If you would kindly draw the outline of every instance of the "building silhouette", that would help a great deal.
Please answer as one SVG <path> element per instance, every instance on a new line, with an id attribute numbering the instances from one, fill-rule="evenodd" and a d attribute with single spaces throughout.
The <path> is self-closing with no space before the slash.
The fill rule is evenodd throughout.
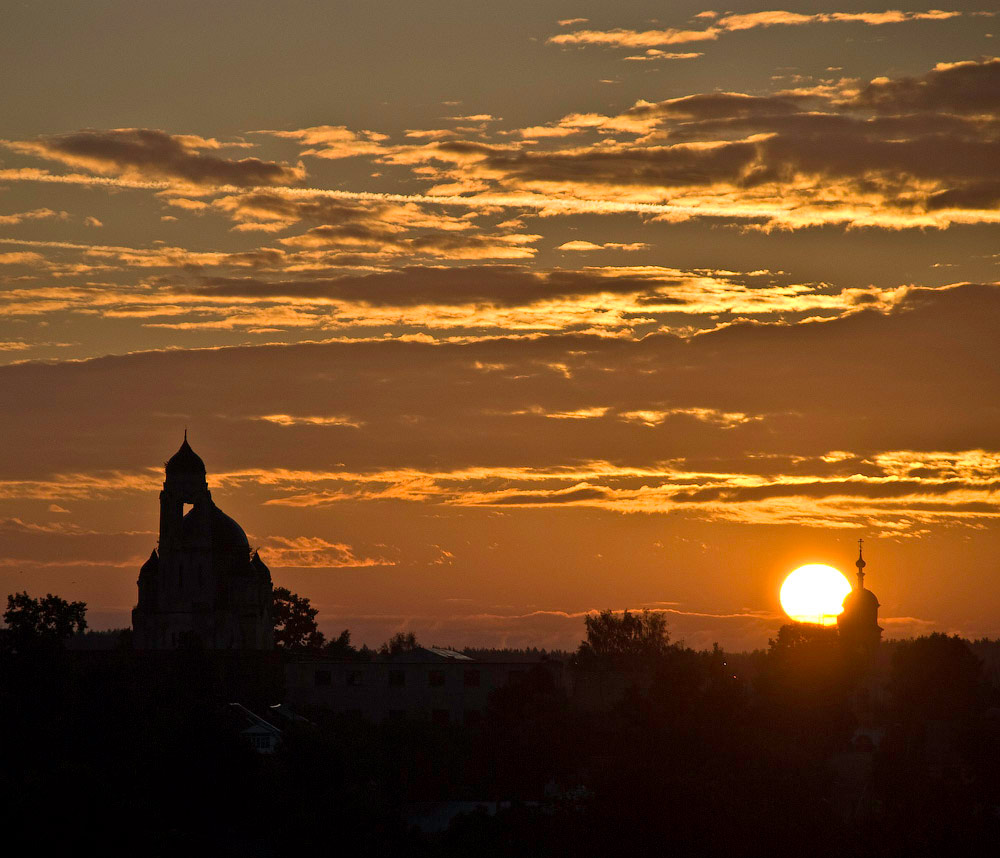
<path id="1" fill-rule="evenodd" d="M 883 629 L 878 624 L 878 610 L 880 606 L 876 595 L 864 586 L 865 569 L 866 565 L 862 552 L 862 540 L 859 540 L 859 556 L 855 564 L 858 570 L 855 584 L 843 602 L 843 611 L 838 617 L 839 636 L 851 650 L 873 657 L 878 647 Z"/>
<path id="2" fill-rule="evenodd" d="M 138 574 L 138 603 L 132 613 L 135 646 L 140 649 L 172 649 L 189 643 L 212 649 L 268 650 L 274 647 L 273 600 L 271 574 L 256 551 L 251 553 L 247 537 L 240 525 L 216 506 L 207 485 L 205 464 L 188 444 L 186 433 L 180 449 L 165 463 L 165 479 L 160 496 L 159 542 Z M 186 504 L 193 507 L 185 513 Z"/>

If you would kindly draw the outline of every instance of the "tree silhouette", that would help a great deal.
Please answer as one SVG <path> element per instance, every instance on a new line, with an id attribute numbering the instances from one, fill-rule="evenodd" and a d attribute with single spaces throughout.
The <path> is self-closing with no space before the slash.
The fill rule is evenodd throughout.
<path id="1" fill-rule="evenodd" d="M 899 642 L 893 655 L 890 685 L 899 711 L 907 718 L 959 719 L 973 714 L 981 697 L 981 663 L 962 638 L 941 633 L 935 633 L 913 640 Z"/>
<path id="2" fill-rule="evenodd" d="M 413 632 L 399 632 L 394 635 L 387 641 L 381 645 L 378 651 L 379 656 L 390 657 L 405 652 L 412 651 L 420 647 Z"/>
<path id="3" fill-rule="evenodd" d="M 26 591 L 7 596 L 7 608 L 2 617 L 7 625 L 6 636 L 16 649 L 38 643 L 59 643 L 75 634 L 82 633 L 87 627 L 85 616 L 87 608 L 86 602 L 70 602 L 52 594 L 35 599 L 31 598 Z"/>
<path id="4" fill-rule="evenodd" d="M 291 650 L 319 650 L 324 645 L 325 637 L 319 630 L 315 619 L 319 609 L 312 608 L 308 597 L 302 597 L 283 587 L 277 587 L 273 589 L 274 609 L 274 638 L 276 646 Z"/>
<path id="5" fill-rule="evenodd" d="M 664 613 L 645 610 L 639 615 L 625 610 L 619 615 L 611 610 L 604 610 L 598 614 L 585 616 L 586 640 L 581 643 L 576 655 L 578 663 L 583 664 L 602 661 L 649 660 L 668 654 L 672 649 Z"/>
<path id="6" fill-rule="evenodd" d="M 329 656 L 335 658 L 353 658 L 358 656 L 358 650 L 350 644 L 350 631 L 345 628 L 338 637 L 330 640 L 324 645 L 324 653 Z"/>
<path id="7" fill-rule="evenodd" d="M 768 718 L 797 737 L 801 744 L 825 741 L 832 746 L 844 740 L 845 731 L 851 730 L 850 700 L 859 679 L 859 664 L 840 640 L 837 628 L 805 623 L 789 623 L 781 627 L 776 638 L 771 640 L 756 685 Z"/>

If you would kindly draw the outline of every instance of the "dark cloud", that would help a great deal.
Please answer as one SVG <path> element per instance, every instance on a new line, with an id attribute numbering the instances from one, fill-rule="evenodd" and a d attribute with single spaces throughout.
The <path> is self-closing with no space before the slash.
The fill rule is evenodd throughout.
<path id="1" fill-rule="evenodd" d="M 731 487 L 716 487 L 678 492 L 672 495 L 672 499 L 679 502 L 704 502 L 708 501 L 743 502 L 785 497 L 824 498 L 843 496 L 872 499 L 897 498 L 912 495 L 946 495 L 956 492 L 971 490 L 994 491 L 1000 487 L 1000 480 L 984 483 L 970 483 L 958 480 L 942 481 L 896 480 L 889 482 L 867 482 L 854 480 Z M 1000 512 L 995 505 L 990 512 Z M 977 504 L 976 511 L 982 511 Z"/>
<path id="2" fill-rule="evenodd" d="M 284 184 L 299 180 L 304 176 L 302 169 L 254 158 L 230 159 L 207 153 L 219 146 L 216 142 L 186 135 L 172 135 L 156 129 L 85 130 L 68 134 L 50 136 L 8 144 L 17 150 L 100 172 L 140 178 L 175 180 L 201 186 L 224 185 L 249 186 Z"/>
<path id="3" fill-rule="evenodd" d="M 649 144 L 580 147 L 561 151 L 522 151 L 494 150 L 473 167 L 485 175 L 496 177 L 509 189 L 540 183 L 562 188 L 604 186 L 608 188 L 640 187 L 662 192 L 695 188 L 751 190 L 772 184 L 779 195 L 783 186 L 802 195 L 804 204 L 817 195 L 812 183 L 821 178 L 848 183 L 836 192 L 845 204 L 868 205 L 873 192 L 883 197 L 885 216 L 894 210 L 919 211 L 924 209 L 994 207 L 995 189 L 1000 180 L 1000 140 L 993 127 L 958 118 L 937 123 L 933 117 L 896 117 L 871 120 L 833 114 L 810 113 L 704 121 L 671 129 L 667 135 L 698 139 L 699 143 Z M 753 140 L 727 140 L 734 132 L 759 135 Z M 928 183 L 939 188 L 927 192 Z"/>
<path id="4" fill-rule="evenodd" d="M 757 145 L 749 142 L 732 142 L 709 148 L 681 145 L 667 147 L 657 146 L 636 146 L 607 151 L 597 148 L 560 152 L 510 152 L 498 149 L 489 153 L 482 163 L 486 170 L 502 175 L 508 183 L 537 182 L 595 185 L 666 187 L 689 187 L 724 182 L 737 183 L 748 173 L 758 157 Z"/>
<path id="5" fill-rule="evenodd" d="M 932 194 L 927 198 L 927 205 L 931 210 L 946 209 L 990 209 L 997 208 L 1000 203 L 1000 178 L 989 181 L 971 182 L 963 187 L 953 188 Z"/>
<path id="6" fill-rule="evenodd" d="M 655 103 L 639 102 L 621 115 L 626 118 L 643 120 L 660 118 L 702 120 L 723 118 L 772 116 L 799 112 L 812 98 L 799 96 L 755 96 L 734 92 L 716 92 L 685 96 Z"/>
<path id="7" fill-rule="evenodd" d="M 876 79 L 864 87 L 855 98 L 845 102 L 845 106 L 871 109 L 886 113 L 906 113 L 916 111 L 933 111 L 937 112 L 995 116 L 1000 115 L 1000 58 L 993 58 L 980 62 L 972 61 L 939 65 L 924 76 Z"/>
<path id="8" fill-rule="evenodd" d="M 227 465 L 250 461 L 263 466 L 333 468 L 518 466 L 547 467 L 599 460 L 640 467 L 672 459 L 752 461 L 773 456 L 822 456 L 832 450 L 847 450 L 841 469 L 884 450 L 992 450 L 1000 428 L 993 392 L 1000 388 L 1000 286 L 967 285 L 940 290 L 908 289 L 891 310 L 865 309 L 835 320 L 788 325 L 740 323 L 689 338 L 657 333 L 640 340 L 564 335 L 442 343 L 389 340 L 145 353 L 57 365 L 25 364 L 0 368 L 0 428 L 8 441 L 0 452 L 0 466 L 6 474 L 36 474 L 67 469 L 145 466 L 153 426 L 194 424 L 209 437 L 240 439 L 218 452 Z M 644 422 L 622 418 L 623 413 L 665 409 L 759 415 L 745 422 L 674 419 Z M 257 419 L 267 413 L 305 417 L 338 414 L 364 428 L 290 421 L 283 425 Z M 46 450 L 36 462 L 24 458 L 23 449 Z M 565 419 L 579 411 L 588 419 Z"/>
<path id="9" fill-rule="evenodd" d="M 218 297 L 330 299 L 364 303 L 375 306 L 455 305 L 484 303 L 496 306 L 522 306 L 565 297 L 601 294 L 624 294 L 643 293 L 679 282 L 679 278 L 650 279 L 626 276 L 603 276 L 597 273 L 577 270 L 541 272 L 513 265 L 493 265 L 450 268 L 410 266 L 385 272 L 328 279 L 273 282 L 250 278 L 210 278 L 192 287 L 175 287 L 180 291 L 206 296 Z M 656 303 L 670 302 L 669 298 L 657 296 Z"/>

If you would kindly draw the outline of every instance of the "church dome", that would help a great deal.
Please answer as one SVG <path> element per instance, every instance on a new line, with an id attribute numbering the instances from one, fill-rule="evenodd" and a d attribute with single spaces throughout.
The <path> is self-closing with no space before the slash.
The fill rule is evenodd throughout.
<path id="1" fill-rule="evenodd" d="M 247 536 L 241 526 L 233 519 L 224 513 L 217 507 L 213 506 L 211 522 L 211 533 L 213 548 L 237 551 L 249 556 L 249 545 Z"/>
<path id="2" fill-rule="evenodd" d="M 241 526 L 233 519 L 220 510 L 215 504 L 210 501 L 205 505 L 196 505 L 183 517 L 183 528 L 186 538 L 193 540 L 197 538 L 198 531 L 204 532 L 206 517 L 207 519 L 207 529 L 210 536 L 212 551 L 235 552 L 249 557 L 249 544 L 247 536 Z"/>
<path id="3" fill-rule="evenodd" d="M 166 463 L 165 467 L 167 476 L 197 475 L 203 478 L 206 474 L 206 469 L 203 461 L 193 450 L 188 443 L 185 431 L 184 440 L 180 448 Z"/>
<path id="4" fill-rule="evenodd" d="M 872 591 L 864 588 L 861 589 L 855 588 L 846 596 L 843 602 L 844 610 L 864 608 L 877 610 L 880 606 L 876 596 Z"/>

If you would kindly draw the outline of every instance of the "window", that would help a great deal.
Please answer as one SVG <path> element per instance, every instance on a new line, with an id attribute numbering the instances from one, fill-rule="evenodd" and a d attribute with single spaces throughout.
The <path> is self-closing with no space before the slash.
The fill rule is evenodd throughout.
<path id="1" fill-rule="evenodd" d="M 445 684 L 445 674 L 443 670 L 431 670 L 428 675 L 428 679 L 430 687 L 443 687 Z"/>
<path id="2" fill-rule="evenodd" d="M 432 722 L 437 725 L 446 726 L 450 723 L 450 714 L 448 709 L 434 709 L 432 712 Z"/>
<path id="3" fill-rule="evenodd" d="M 480 687 L 480 671 L 475 669 L 468 669 L 464 671 L 464 685 L 467 687 Z"/>
<path id="4" fill-rule="evenodd" d="M 253 746 L 257 749 L 262 750 L 269 750 L 271 747 L 271 736 L 262 734 L 253 734 L 252 737 Z"/>
<path id="5" fill-rule="evenodd" d="M 388 683 L 390 687 L 401 687 L 405 686 L 406 675 L 404 670 L 395 669 L 397 670 L 390 670 L 388 674 Z"/>
<path id="6" fill-rule="evenodd" d="M 476 727 L 480 726 L 482 719 L 481 711 L 477 709 L 466 709 L 464 712 L 464 725 L 467 727 Z"/>
<path id="7" fill-rule="evenodd" d="M 352 670 L 347 672 L 346 679 L 346 685 L 354 687 L 359 687 L 364 685 L 364 672 L 359 670 Z"/>
<path id="8" fill-rule="evenodd" d="M 315 686 L 332 686 L 332 671 L 319 669 L 314 672 L 314 682 Z"/>

